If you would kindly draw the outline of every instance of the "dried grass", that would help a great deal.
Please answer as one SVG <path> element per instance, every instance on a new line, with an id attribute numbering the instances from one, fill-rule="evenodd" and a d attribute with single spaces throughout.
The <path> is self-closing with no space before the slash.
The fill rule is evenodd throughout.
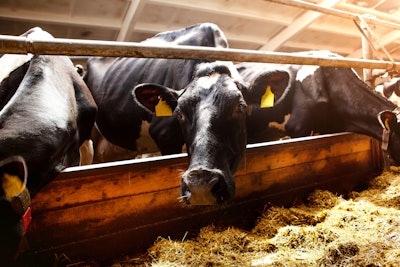
<path id="1" fill-rule="evenodd" d="M 146 258 L 139 260 L 137 264 L 121 265 L 119 266 L 134 266 L 138 265 L 159 266 L 400 266 L 400 175 L 386 172 L 371 181 L 369 189 L 361 192 L 353 192 L 347 200 L 328 191 L 317 190 L 308 196 L 305 202 L 290 208 L 285 208 L 273 206 L 268 208 L 259 219 L 255 227 L 250 232 L 236 227 L 218 228 L 212 225 L 202 228 L 197 238 L 181 241 L 171 240 L 160 237 L 148 251 Z"/>

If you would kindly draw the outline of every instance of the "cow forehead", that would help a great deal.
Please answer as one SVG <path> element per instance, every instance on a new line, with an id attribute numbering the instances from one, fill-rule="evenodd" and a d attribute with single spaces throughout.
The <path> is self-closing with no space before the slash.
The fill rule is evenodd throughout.
<path id="1" fill-rule="evenodd" d="M 216 85 L 219 82 L 220 78 L 220 74 L 214 72 L 210 74 L 211 75 L 200 77 L 198 79 L 196 85 L 199 88 L 203 89 L 207 89 L 211 90 L 215 84 Z"/>
<path id="2" fill-rule="evenodd" d="M 185 103 L 189 103 L 193 104 L 195 101 L 196 103 L 203 102 L 213 102 L 217 101 L 229 103 L 232 99 L 238 100 L 243 98 L 241 91 L 238 88 L 234 80 L 227 75 L 222 75 L 213 73 L 213 74 L 206 76 L 199 77 L 193 81 L 190 85 L 181 96 L 178 101 L 180 104 Z"/>
<path id="3" fill-rule="evenodd" d="M 23 55 L 9 54 L 5 54 L 7 55 L 3 55 L 0 59 L 0 81 L 2 81 L 9 76 L 10 73 L 27 62 L 31 60 L 33 56 L 32 54 Z"/>
<path id="4" fill-rule="evenodd" d="M 303 66 L 297 73 L 296 78 L 298 81 L 302 81 L 308 77 L 313 75 L 320 67 L 318 66 Z"/>

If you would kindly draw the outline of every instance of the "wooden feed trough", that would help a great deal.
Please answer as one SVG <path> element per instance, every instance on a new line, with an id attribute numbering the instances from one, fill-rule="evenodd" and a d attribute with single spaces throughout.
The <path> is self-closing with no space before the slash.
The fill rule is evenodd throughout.
<path id="1" fill-rule="evenodd" d="M 269 201 L 278 204 L 290 204 L 316 188 L 328 189 L 340 193 L 348 192 L 378 174 L 382 169 L 382 160 L 379 142 L 367 136 L 350 133 L 340 133 L 249 145 L 246 153 L 236 174 L 236 193 L 235 200 L 225 206 L 199 207 L 188 207 L 179 202 L 180 173 L 187 168 L 187 155 L 183 154 L 67 168 L 55 180 L 50 183 L 32 200 L 32 221 L 27 236 L 30 246 L 29 254 L 34 257 L 50 257 L 64 253 L 70 257 L 94 257 L 98 259 L 109 259 L 128 253 L 135 253 L 152 244 L 158 236 L 181 238 L 187 234 L 195 234 L 200 227 L 212 223 L 242 223 L 246 221 L 254 221 L 255 216 Z"/>

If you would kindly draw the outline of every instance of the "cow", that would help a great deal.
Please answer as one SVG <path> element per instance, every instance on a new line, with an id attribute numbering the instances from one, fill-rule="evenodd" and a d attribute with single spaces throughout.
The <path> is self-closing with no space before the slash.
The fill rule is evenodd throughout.
<path id="1" fill-rule="evenodd" d="M 260 105 L 261 97 L 266 94 L 266 88 L 270 88 L 271 92 L 280 91 L 288 86 L 289 77 L 286 73 L 275 70 L 264 74 L 263 79 L 264 83 L 259 86 L 249 86 L 243 82 L 232 62 L 205 62 L 198 65 L 192 81 L 185 88 L 170 88 L 162 85 L 150 83 L 139 84 L 133 89 L 132 94 L 136 102 L 145 109 L 158 116 L 170 116 L 169 118 L 177 118 L 185 143 L 188 155 L 189 163 L 188 169 L 182 174 L 180 190 L 182 202 L 193 205 L 212 205 L 224 203 L 234 198 L 235 186 L 233 177 L 244 154 L 247 142 L 246 126 L 247 106 L 256 104 Z"/>
<path id="2" fill-rule="evenodd" d="M 140 136 L 142 121 L 150 123 L 148 132 L 155 143 L 151 144 L 153 148 L 146 152 L 156 152 L 151 150 L 155 149 L 160 151 L 162 155 L 181 153 L 184 142 L 179 126 L 178 121 L 175 116 L 162 118 L 155 117 L 147 111 L 139 107 L 135 102 L 131 101 L 131 90 L 135 85 L 143 83 L 155 83 L 174 88 L 183 88 L 191 81 L 195 67 L 205 60 L 196 60 L 144 58 L 114 58 L 94 57 L 87 60 L 87 70 L 84 79 L 90 90 L 99 108 L 96 123 L 97 131 L 111 143 L 127 155 L 115 159 L 127 159 L 137 154 L 138 148 L 137 140 Z M 143 44 L 172 46 L 179 45 L 201 46 L 225 48 L 229 45 L 223 33 L 216 24 L 208 23 L 200 23 L 181 29 L 159 33 L 152 37 L 142 42 Z M 95 158 L 110 159 L 106 151 L 95 144 Z M 101 144 L 107 143 L 103 138 Z"/>
<path id="3" fill-rule="evenodd" d="M 55 178 L 57 174 L 67 167 L 79 165 L 80 159 L 79 148 L 86 140 L 90 139 L 91 130 L 94 124 L 97 107 L 86 85 L 75 69 L 70 59 L 65 56 L 28 55 L 5 55 L 0 58 L 1 71 L 0 78 L 0 161 L 16 155 L 24 159 L 28 171 L 27 182 L 27 189 L 33 199 L 41 188 Z M 50 34 L 37 27 L 21 35 L 28 38 L 44 40 L 48 40 L 53 38 Z"/>
<path id="4" fill-rule="evenodd" d="M 287 137 L 287 134 L 283 126 L 276 126 L 284 123 L 288 120 L 286 115 L 290 113 L 293 94 L 297 82 L 295 78 L 299 66 L 249 62 L 242 62 L 234 65 L 245 82 L 254 88 L 254 86 L 259 87 L 266 86 L 266 76 L 272 71 L 279 71 L 286 74 L 289 78 L 289 88 L 275 87 L 274 95 L 275 103 L 269 107 L 261 107 L 257 102 L 253 105 L 249 106 L 249 110 L 246 123 L 247 131 L 247 140 L 249 144 L 275 140 Z"/>
<path id="5" fill-rule="evenodd" d="M 70 59 L 64 56 L 29 55 L 4 55 L 0 60 L 3 72 L 9 73 L 0 77 L 2 81 L 0 85 L 0 160 L 13 154 L 20 155 L 25 159 L 29 172 L 28 188 L 34 196 L 41 188 L 45 184 L 63 169 L 68 166 L 79 165 L 79 147 L 86 140 L 90 139 L 91 130 L 93 126 L 97 110 L 96 105 L 87 87 L 75 69 Z M 31 38 L 49 39 L 53 38 L 50 34 L 37 27 L 30 30 L 25 35 Z"/>
<path id="6" fill-rule="evenodd" d="M 367 135 L 380 140 L 384 137 L 381 132 L 389 134 L 388 152 L 395 163 L 400 164 L 400 130 L 398 122 L 399 112 L 396 105 L 377 93 L 363 82 L 353 69 L 345 68 L 296 65 L 286 65 L 287 71 L 292 80 L 290 87 L 286 92 L 286 97 L 282 99 L 284 108 L 277 109 L 275 115 L 277 120 L 281 120 L 285 114 L 291 114 L 285 126 L 286 133 L 292 137 L 308 136 L 313 133 L 321 134 L 343 132 L 353 132 Z M 296 53 L 300 55 L 331 57 L 336 58 L 341 56 L 328 51 L 310 51 Z M 284 65 L 272 64 L 259 64 L 260 69 L 283 69 Z M 251 67 L 252 63 L 241 63 L 236 66 L 242 75 L 247 64 Z M 262 121 L 263 115 L 260 111 L 251 121 L 258 124 L 257 120 Z M 248 76 L 241 75 L 246 82 L 252 81 Z M 267 120 L 271 121 L 272 117 L 270 112 L 264 115 L 268 115 Z"/>

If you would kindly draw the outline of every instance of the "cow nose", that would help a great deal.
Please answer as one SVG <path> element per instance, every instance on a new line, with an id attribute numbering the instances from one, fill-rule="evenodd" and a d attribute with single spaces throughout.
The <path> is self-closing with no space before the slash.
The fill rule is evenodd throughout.
<path id="1" fill-rule="evenodd" d="M 185 173 L 182 177 L 181 189 L 181 193 L 182 199 L 185 203 L 193 205 L 214 205 L 223 202 L 226 194 L 226 188 L 222 174 L 218 172 L 208 170 L 200 169 L 196 169 Z"/>

